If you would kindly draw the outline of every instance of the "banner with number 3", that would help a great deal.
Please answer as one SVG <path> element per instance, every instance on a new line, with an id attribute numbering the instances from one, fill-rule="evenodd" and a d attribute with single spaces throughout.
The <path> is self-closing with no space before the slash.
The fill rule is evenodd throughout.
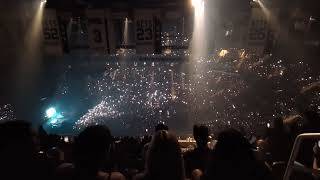
<path id="1" fill-rule="evenodd" d="M 107 49 L 107 39 L 105 19 L 104 14 L 104 10 L 87 10 L 86 12 L 88 20 L 87 21 L 89 45 L 91 49 L 100 50 L 102 51 Z"/>

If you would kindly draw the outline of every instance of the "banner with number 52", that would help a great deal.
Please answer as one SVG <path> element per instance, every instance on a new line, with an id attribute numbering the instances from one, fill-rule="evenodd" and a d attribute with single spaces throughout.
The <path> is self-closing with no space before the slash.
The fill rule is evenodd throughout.
<path id="1" fill-rule="evenodd" d="M 107 39 L 105 19 L 104 14 L 104 10 L 86 10 L 87 19 L 88 35 L 89 45 L 91 49 L 100 50 L 102 51 L 107 49 Z"/>
<path id="2" fill-rule="evenodd" d="M 61 39 L 59 28 L 59 25 L 57 17 L 56 10 L 50 9 L 45 9 L 44 13 L 43 24 L 43 31 L 44 45 L 46 54 L 55 55 L 62 55 L 63 53 Z"/>

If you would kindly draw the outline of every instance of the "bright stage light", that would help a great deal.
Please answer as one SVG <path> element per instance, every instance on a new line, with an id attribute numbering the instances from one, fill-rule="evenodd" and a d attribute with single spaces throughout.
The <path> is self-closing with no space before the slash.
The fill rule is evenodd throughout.
<path id="1" fill-rule="evenodd" d="M 41 0 L 40 3 L 40 7 L 44 7 L 47 2 L 47 0 Z"/>
<path id="2" fill-rule="evenodd" d="M 126 16 L 124 24 L 123 39 L 123 43 L 124 45 L 128 45 L 129 39 L 129 21 L 127 17 Z"/>
<path id="3" fill-rule="evenodd" d="M 47 109 L 46 112 L 46 117 L 51 118 L 55 116 L 56 114 L 57 113 L 55 108 L 53 107 L 51 107 Z"/>
<path id="4" fill-rule="evenodd" d="M 207 46 L 206 41 L 207 43 L 206 32 L 205 13 L 205 4 L 204 0 L 193 0 L 191 1 L 193 8 L 194 6 L 194 24 L 192 38 L 190 48 L 191 46 L 191 50 L 192 58 L 204 56 L 207 52 Z"/>
<path id="5" fill-rule="evenodd" d="M 198 0 L 192 0 L 191 3 L 193 7 L 196 7 L 197 3 L 197 1 L 200 1 Z"/>
<path id="6" fill-rule="evenodd" d="M 258 7 L 260 7 L 265 15 L 268 21 L 269 20 L 276 18 L 271 16 L 272 15 L 269 8 L 267 6 L 264 1 L 265 0 L 253 0 L 251 1 L 258 5 Z"/>
<path id="7" fill-rule="evenodd" d="M 203 0 L 191 0 L 191 3 L 194 8 L 201 8 L 202 7 L 204 3 Z"/>

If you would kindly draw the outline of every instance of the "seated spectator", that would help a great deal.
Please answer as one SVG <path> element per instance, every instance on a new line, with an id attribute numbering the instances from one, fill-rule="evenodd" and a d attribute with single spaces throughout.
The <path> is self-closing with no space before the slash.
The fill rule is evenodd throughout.
<path id="1" fill-rule="evenodd" d="M 314 163 L 313 150 L 314 144 L 318 142 L 317 141 L 310 139 L 306 139 L 301 142 L 301 144 L 297 158 L 297 161 L 309 168 L 312 168 Z M 320 118 L 319 114 L 315 111 L 310 110 L 303 113 L 303 118 L 305 122 L 300 133 L 319 133 L 320 131 Z"/>
<path id="2" fill-rule="evenodd" d="M 46 175 L 47 171 L 46 166 L 40 160 L 37 155 L 37 147 L 36 134 L 31 127 L 31 124 L 25 121 L 16 120 L 18 121 L 10 121 L 0 124 L 0 167 L 1 171 L 0 175 L 0 179 L 47 179 Z"/>
<path id="3" fill-rule="evenodd" d="M 160 123 L 156 125 L 155 128 L 155 133 L 157 133 L 159 131 L 164 130 L 168 131 L 169 130 L 168 126 L 163 123 Z M 142 151 L 142 155 L 144 162 L 146 158 L 146 154 L 150 145 L 150 142 L 149 142 L 145 144 Z"/>
<path id="4" fill-rule="evenodd" d="M 271 154 L 271 160 L 274 162 L 278 161 L 282 161 L 287 162 L 290 156 L 292 145 L 290 134 L 287 132 L 284 126 L 283 119 L 280 117 L 274 119 L 273 125 L 274 127 L 273 128 L 269 130 L 269 132 L 267 136 L 267 141 L 269 146 L 269 150 Z"/>
<path id="5" fill-rule="evenodd" d="M 268 157 L 268 145 L 266 141 L 262 139 L 258 139 L 260 140 L 257 140 L 256 145 L 257 148 L 256 153 L 256 158 L 259 160 L 263 161 L 267 161 L 269 160 Z"/>
<path id="6" fill-rule="evenodd" d="M 102 170 L 105 164 L 108 160 L 110 155 L 110 147 L 112 142 L 112 138 L 109 129 L 105 126 L 96 125 L 98 126 L 92 126 L 87 128 L 82 132 L 79 135 L 75 140 L 74 151 L 73 155 L 74 157 L 74 164 L 70 165 L 64 164 L 60 166 L 57 170 L 57 179 L 64 179 L 93 180 L 121 180 L 126 178 L 120 173 L 116 172 L 105 172 Z"/>
<path id="7" fill-rule="evenodd" d="M 253 151 L 250 144 L 246 138 L 238 131 L 233 129 L 229 129 L 224 131 L 219 134 L 217 143 L 214 150 L 213 155 L 212 161 L 208 167 L 204 175 L 203 179 L 213 180 L 233 180 L 237 179 L 250 180 L 263 180 L 272 179 L 270 170 L 266 167 L 264 163 L 260 163 L 255 159 Z"/>
<path id="8" fill-rule="evenodd" d="M 141 174 L 139 174 L 133 179 L 138 180 L 182 180 L 185 178 L 184 174 L 184 170 L 182 157 L 181 150 L 176 137 L 167 131 L 162 130 L 156 133 L 152 140 L 150 147 L 147 153 L 147 159 L 145 165 L 146 170 Z"/>
<path id="9" fill-rule="evenodd" d="M 314 153 L 313 169 L 315 169 L 320 170 L 320 142 L 318 141 L 315 145 L 313 149 Z"/>
<path id="10" fill-rule="evenodd" d="M 203 125 L 194 125 L 193 130 L 193 134 L 194 138 L 196 141 L 197 146 L 195 149 L 188 152 L 184 155 L 185 166 L 186 172 L 186 177 L 189 178 L 191 177 L 191 174 L 193 170 L 198 169 L 202 171 L 203 172 L 207 166 L 211 155 L 211 150 L 208 146 L 208 143 L 209 131 L 207 127 Z"/>

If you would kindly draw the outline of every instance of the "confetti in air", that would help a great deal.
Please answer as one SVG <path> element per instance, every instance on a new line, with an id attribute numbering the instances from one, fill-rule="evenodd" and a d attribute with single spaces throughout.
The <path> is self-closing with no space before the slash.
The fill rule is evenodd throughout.
<path id="1" fill-rule="evenodd" d="M 0 122 L 12 120 L 15 120 L 16 119 L 15 114 L 13 110 L 13 108 L 11 104 L 6 104 L 2 106 L 0 106 Z"/>
<path id="2" fill-rule="evenodd" d="M 208 125 L 214 132 L 226 126 L 231 126 L 237 128 L 242 128 L 248 132 L 253 133 L 259 131 L 259 127 L 264 128 L 273 120 L 275 116 L 282 115 L 286 116 L 299 114 L 302 108 L 308 107 L 320 110 L 320 100 L 319 85 L 320 77 L 318 71 L 312 71 L 310 66 L 302 60 L 292 61 L 277 58 L 271 54 L 261 57 L 249 53 L 242 49 L 226 49 L 221 57 L 221 49 L 211 56 L 187 60 L 169 60 L 159 56 L 144 57 L 132 55 L 120 60 L 116 57 L 110 57 L 106 60 L 104 70 L 74 73 L 67 71 L 60 84 L 58 94 L 67 99 L 75 98 L 87 105 L 74 126 L 77 129 L 96 124 L 104 124 L 114 121 L 129 133 L 129 131 L 135 129 L 134 133 L 145 133 L 147 129 L 152 129 L 158 122 L 164 122 L 182 132 L 186 129 L 190 130 L 193 123 L 202 123 Z M 77 110 L 77 102 L 73 104 Z M 75 80 L 81 78 L 81 82 Z"/>
<path id="3" fill-rule="evenodd" d="M 112 107 L 105 101 L 103 101 L 91 109 L 89 109 L 87 113 L 78 120 L 75 124 L 75 128 L 81 129 L 81 127 L 87 127 L 85 126 L 95 125 L 99 124 L 99 121 L 104 121 L 111 118 L 116 118 L 119 114 L 120 113 L 112 109 Z"/>

